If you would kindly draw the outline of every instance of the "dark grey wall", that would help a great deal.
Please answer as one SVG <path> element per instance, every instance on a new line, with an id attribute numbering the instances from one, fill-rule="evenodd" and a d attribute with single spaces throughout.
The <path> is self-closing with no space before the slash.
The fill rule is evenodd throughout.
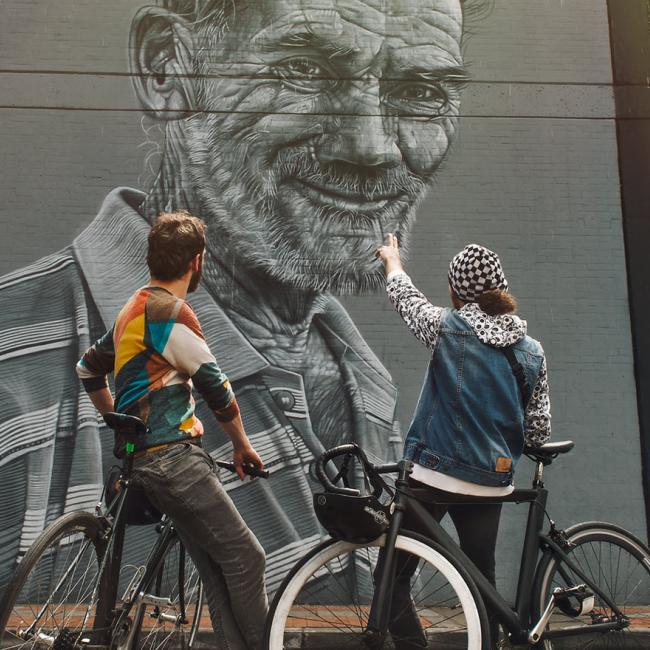
<path id="1" fill-rule="evenodd" d="M 548 358 L 555 439 L 574 438 L 577 450 L 557 462 L 547 474 L 552 491 L 550 511 L 561 526 L 579 519 L 608 519 L 645 534 L 638 425 L 623 240 L 606 0 L 496 0 L 493 11 L 473 25 L 466 53 L 473 79 L 463 94 L 460 133 L 432 189 L 420 207 L 408 268 L 416 284 L 436 302 L 447 304 L 446 267 L 451 256 L 469 242 L 479 242 L 499 252 L 531 335 L 543 342 Z M 5 0 L 0 6 L 0 224 L 0 272 L 10 272 L 64 246 L 92 220 L 106 192 L 121 184 L 142 188 L 150 175 L 143 162 L 161 137 L 150 120 L 141 117 L 126 72 L 127 32 L 137 2 L 88 3 Z M 345 298 L 344 303 L 369 344 L 392 375 L 399 392 L 398 417 L 406 429 L 428 358 L 381 296 Z M 502 524 L 499 572 L 501 583 L 512 586 L 511 564 L 518 555 L 523 511 L 514 507 Z M 520 486 L 528 481 L 529 465 L 524 459 L 517 478 Z"/>

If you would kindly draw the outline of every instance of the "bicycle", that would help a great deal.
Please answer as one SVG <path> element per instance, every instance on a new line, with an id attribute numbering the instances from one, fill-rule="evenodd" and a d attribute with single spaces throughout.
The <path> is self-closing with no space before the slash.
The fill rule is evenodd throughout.
<path id="1" fill-rule="evenodd" d="M 506 602 L 419 501 L 425 493 L 408 485 L 413 463 L 403 460 L 396 464 L 374 465 L 357 445 L 347 444 L 324 452 L 317 463 L 316 473 L 326 492 L 314 496 L 318 517 L 334 535 L 306 554 L 290 571 L 274 597 L 266 628 L 267 649 L 274 650 L 306 644 L 311 648 L 356 647 L 373 649 L 390 647 L 389 622 L 394 622 L 411 606 L 406 601 L 402 610 L 390 612 L 393 592 L 401 584 L 396 565 L 405 566 L 404 558 L 418 566 L 406 586 L 429 647 L 483 650 L 490 646 L 485 604 L 491 608 L 506 633 L 499 647 L 511 644 L 557 650 L 561 642 L 578 643 L 577 647 L 650 647 L 648 636 L 631 632 L 650 612 L 650 551 L 640 540 L 618 526 L 600 522 L 584 522 L 562 531 L 551 518 L 549 532 L 543 532 L 548 492 L 543 481 L 544 468 L 575 445 L 568 440 L 525 449 L 525 454 L 537 464 L 531 489 L 519 489 L 493 502 L 530 503 L 514 608 Z M 360 544 L 350 540 L 350 530 L 354 537 L 354 517 L 348 513 L 348 528 L 334 524 L 336 512 L 327 510 L 329 504 L 338 509 L 349 498 L 351 513 L 356 507 L 359 521 L 370 511 L 378 522 L 384 519 L 378 538 Z M 363 501 L 347 479 L 351 459 L 361 467 L 375 502 Z M 407 511 L 427 533 L 425 537 L 404 529 L 402 523 Z M 344 462 L 328 476 L 326 463 L 342 456 Z M 393 630 L 392 639 L 398 648 L 409 640 Z M 381 475 L 398 473 L 392 488 Z"/>
<path id="2" fill-rule="evenodd" d="M 173 521 L 150 506 L 143 518 L 156 523 L 158 538 L 149 554 L 145 566 L 139 568 L 125 586 L 120 579 L 121 559 L 130 501 L 137 496 L 131 483 L 136 438 L 146 432 L 146 426 L 139 418 L 110 412 L 104 416 L 106 423 L 126 441 L 124 461 L 119 479 L 119 492 L 104 510 L 101 500 L 93 512 L 79 511 L 64 515 L 47 527 L 22 558 L 5 592 L 0 609 L 0 646 L 3 650 L 33 647 L 48 647 L 57 650 L 104 650 L 131 650 L 135 648 L 168 648 L 189 650 L 196 641 L 203 609 L 203 591 L 200 578 L 176 531 Z M 251 476 L 268 477 L 267 471 L 245 466 L 244 471 Z M 233 463 L 217 461 L 218 467 L 235 472 Z"/>

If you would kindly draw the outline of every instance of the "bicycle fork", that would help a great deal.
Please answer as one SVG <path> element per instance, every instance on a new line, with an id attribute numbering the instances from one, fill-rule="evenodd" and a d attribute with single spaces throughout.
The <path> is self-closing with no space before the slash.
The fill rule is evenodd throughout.
<path id="1" fill-rule="evenodd" d="M 375 572 L 375 587 L 368 620 L 368 624 L 363 636 L 363 643 L 371 650 L 377 650 L 381 648 L 387 635 L 390 621 L 395 575 L 395 551 L 396 541 L 404 515 L 404 506 L 401 490 L 408 486 L 408 477 L 412 471 L 413 465 L 411 461 L 403 460 L 398 463 L 399 475 L 396 484 L 396 491 L 393 503 L 393 512 L 387 533 L 384 547 L 380 550 L 378 563 Z"/>

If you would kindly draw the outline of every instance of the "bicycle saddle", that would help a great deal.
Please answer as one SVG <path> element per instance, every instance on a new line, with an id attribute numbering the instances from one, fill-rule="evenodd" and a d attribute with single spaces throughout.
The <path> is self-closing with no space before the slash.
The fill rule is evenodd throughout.
<path id="1" fill-rule="evenodd" d="M 558 455 L 566 453 L 573 449 L 576 444 L 572 441 L 561 441 L 555 442 L 547 443 L 539 447 L 525 447 L 524 454 L 528 457 L 537 462 L 541 462 L 545 465 L 550 464 Z"/>
<path id="2" fill-rule="evenodd" d="M 145 424 L 140 418 L 120 413 L 112 412 L 104 414 L 103 418 L 105 422 L 111 429 L 117 433 L 128 436 L 134 436 L 141 435 L 147 432 L 147 428 Z"/>

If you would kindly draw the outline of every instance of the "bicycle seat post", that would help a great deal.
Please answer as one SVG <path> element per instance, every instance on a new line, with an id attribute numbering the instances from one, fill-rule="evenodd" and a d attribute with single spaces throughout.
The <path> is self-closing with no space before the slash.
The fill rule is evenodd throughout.
<path id="1" fill-rule="evenodd" d="M 126 455 L 125 470 L 125 474 L 124 479 L 129 480 L 131 476 L 133 467 L 135 446 L 134 442 L 128 441 L 125 446 Z"/>
<path id="2" fill-rule="evenodd" d="M 544 472 L 544 464 L 540 459 L 536 464 L 536 468 L 533 480 L 533 488 L 543 488 L 544 486 L 543 476 Z"/>

